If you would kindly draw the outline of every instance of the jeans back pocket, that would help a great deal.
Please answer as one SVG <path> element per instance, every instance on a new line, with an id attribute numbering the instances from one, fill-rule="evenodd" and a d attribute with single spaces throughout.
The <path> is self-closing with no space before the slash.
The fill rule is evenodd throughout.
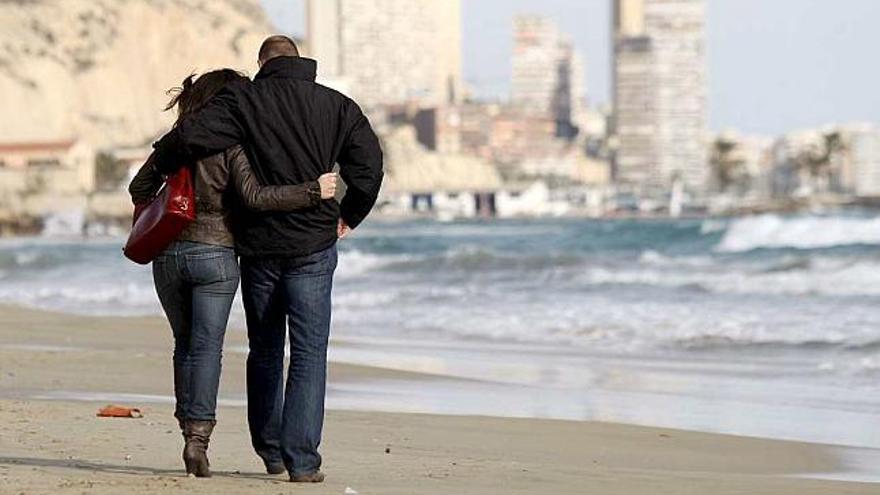
<path id="1" fill-rule="evenodd" d="M 238 267 L 235 256 L 231 250 L 217 250 L 217 251 L 189 254 L 185 254 L 186 265 L 190 282 L 198 284 L 206 284 L 233 280 L 238 278 Z"/>

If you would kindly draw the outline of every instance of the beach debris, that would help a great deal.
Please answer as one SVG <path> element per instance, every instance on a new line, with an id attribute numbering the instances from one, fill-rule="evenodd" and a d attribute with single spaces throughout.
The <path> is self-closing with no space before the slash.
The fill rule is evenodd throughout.
<path id="1" fill-rule="evenodd" d="M 386 446 L 385 451 L 384 449 L 385 454 L 389 454 L 391 453 L 391 449 L 390 446 Z"/>
<path id="2" fill-rule="evenodd" d="M 350 487 L 346 487 L 343 493 L 343 495 L 359 495 L 357 491 Z"/>
<path id="3" fill-rule="evenodd" d="M 140 409 L 114 405 L 107 405 L 99 410 L 96 415 L 100 417 L 127 418 L 142 418 L 143 416 Z"/>
<path id="4" fill-rule="evenodd" d="M 123 458 L 127 461 L 131 461 L 132 460 L 132 456 L 131 455 L 127 455 Z"/>

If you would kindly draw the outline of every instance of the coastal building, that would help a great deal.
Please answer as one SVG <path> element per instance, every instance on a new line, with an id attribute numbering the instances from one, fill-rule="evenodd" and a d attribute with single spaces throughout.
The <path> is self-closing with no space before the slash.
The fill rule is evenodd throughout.
<path id="1" fill-rule="evenodd" d="M 308 0 L 307 5 L 307 54 L 318 60 L 319 81 L 338 88 L 343 87 L 366 109 L 412 101 L 426 107 L 441 106 L 460 101 L 462 92 L 461 30 L 461 0 Z"/>
<path id="2" fill-rule="evenodd" d="M 579 129 L 579 135 L 592 139 L 605 140 L 608 134 L 608 115 L 610 111 L 608 106 L 600 107 L 588 107 L 584 106 L 576 116 L 575 121 Z"/>
<path id="3" fill-rule="evenodd" d="M 497 215 L 496 197 L 502 186 L 502 180 L 495 167 L 486 160 L 476 157 L 448 154 L 440 154 L 429 150 L 418 142 L 415 130 L 412 126 L 401 126 L 386 134 L 384 141 L 387 172 L 379 203 L 382 212 L 393 214 L 419 214 L 449 218 Z"/>
<path id="4" fill-rule="evenodd" d="M 803 154 L 816 139 L 815 133 L 807 132 L 792 132 L 776 139 L 773 144 L 771 152 L 773 167 L 770 179 L 772 197 L 779 199 L 809 196 L 812 192 L 804 178 L 804 172 L 798 163 L 798 156 Z"/>
<path id="5" fill-rule="evenodd" d="M 579 113 L 584 96 L 583 85 L 583 65 L 570 37 L 564 35 L 550 19 L 535 15 L 521 15 L 514 18 L 514 44 L 512 60 L 511 103 L 530 116 L 550 119 L 556 123 L 555 136 L 569 138 L 577 134 L 575 120 Z"/>
<path id="6" fill-rule="evenodd" d="M 123 179 L 117 183 L 118 188 L 126 190 L 128 185 L 143 165 L 148 159 L 153 151 L 152 146 L 120 146 L 107 151 L 106 156 L 118 164 L 118 167 L 125 171 Z"/>
<path id="7" fill-rule="evenodd" d="M 845 127 L 841 132 L 845 143 L 843 151 L 844 161 L 841 173 L 845 187 L 858 197 L 865 198 L 880 198 L 880 126 L 869 124 L 861 124 Z"/>
<path id="8" fill-rule="evenodd" d="M 459 110 L 460 124 L 460 140 L 461 152 L 467 155 L 480 157 L 488 160 L 492 158 L 492 151 L 490 146 L 492 138 L 493 124 L 495 119 L 502 111 L 502 105 L 495 103 L 479 103 L 469 102 L 460 106 Z"/>
<path id="9" fill-rule="evenodd" d="M 419 110 L 411 122 L 405 120 L 401 123 L 413 125 L 416 129 L 419 143 L 431 151 L 477 157 L 493 163 L 505 180 L 519 181 L 525 179 L 547 179 L 555 184 L 554 180 L 571 180 L 581 183 L 608 182 L 600 178 L 610 175 L 607 161 L 587 154 L 589 139 L 586 134 L 571 140 L 555 136 L 556 122 L 544 115 L 535 115 L 518 106 L 481 103 L 467 103 L 461 105 L 435 109 Z M 602 126 L 594 121 L 593 126 L 597 131 Z"/>
<path id="10" fill-rule="evenodd" d="M 726 131 L 717 134 L 708 140 L 707 151 L 711 169 L 711 191 L 718 194 L 733 193 L 738 195 L 756 193 L 758 189 L 760 179 L 769 170 L 771 163 L 771 150 L 773 143 L 773 139 L 768 137 L 753 135 L 743 135 L 733 131 Z"/>
<path id="11" fill-rule="evenodd" d="M 489 146 L 491 159 L 496 163 L 505 168 L 515 168 L 530 158 L 539 158 L 548 156 L 561 146 L 568 146 L 567 142 L 555 138 L 556 122 L 547 116 L 536 116 L 523 113 L 518 107 L 504 109 L 494 116 L 491 122 L 491 130 L 489 138 Z"/>
<path id="12" fill-rule="evenodd" d="M 54 229 L 59 224 L 82 225 L 80 221 L 88 207 L 88 196 L 95 188 L 95 151 L 82 140 L 72 139 L 61 140 L 0 142 L 0 232 L 5 231 L 31 233 L 41 231 L 79 233 L 78 229 Z"/>
<path id="13" fill-rule="evenodd" d="M 772 197 L 770 187 L 773 170 L 772 149 L 774 142 L 773 138 L 757 135 L 745 135 L 732 131 L 726 131 L 717 134 L 707 140 L 707 150 L 711 171 L 708 204 L 709 212 L 722 213 L 744 208 L 756 207 L 766 202 Z"/>
<path id="14" fill-rule="evenodd" d="M 87 194 L 95 189 L 95 150 L 83 141 L 75 139 L 64 140 L 17 142 L 0 142 L 0 190 L 6 198 L 10 194 L 36 194 L 59 195 Z"/>
<path id="15" fill-rule="evenodd" d="M 549 147 L 542 156 L 529 156 L 519 163 L 517 169 L 519 177 L 529 177 L 546 179 L 552 181 L 555 185 L 572 184 L 585 184 L 603 186 L 609 185 L 611 178 L 609 165 L 606 161 L 589 157 L 578 143 L 568 144 L 557 142 L 555 147 Z"/>
<path id="16" fill-rule="evenodd" d="M 872 124 L 851 124 L 794 131 L 778 138 L 772 146 L 773 170 L 771 184 L 773 195 L 782 198 L 808 198 L 820 196 L 871 196 L 875 186 L 873 175 L 873 139 L 878 130 Z"/>
<path id="17" fill-rule="evenodd" d="M 539 180 L 534 180 L 508 184 L 498 192 L 496 202 L 497 216 L 501 218 L 536 217 L 559 216 L 567 214 L 571 209 L 568 203 L 560 201 L 554 201 L 553 192 L 546 182 Z"/>
<path id="18" fill-rule="evenodd" d="M 622 187 L 644 195 L 664 194 L 673 188 L 673 184 L 679 181 L 692 193 L 703 194 L 710 176 L 704 142 L 706 133 L 706 101 L 704 0 L 613 0 L 613 72 L 614 111 L 612 126 L 615 137 L 614 179 Z"/>
<path id="19" fill-rule="evenodd" d="M 443 154 L 459 154 L 462 150 L 461 108 L 457 106 L 443 106 L 416 110 L 413 120 L 419 142 L 428 149 Z"/>
<path id="20" fill-rule="evenodd" d="M 613 168 L 616 182 L 628 188 L 661 188 L 667 181 L 657 173 L 656 116 L 650 65 L 650 40 L 645 36 L 621 38 L 615 42 L 614 113 L 612 118 L 613 134 L 612 146 L 614 150 Z"/>

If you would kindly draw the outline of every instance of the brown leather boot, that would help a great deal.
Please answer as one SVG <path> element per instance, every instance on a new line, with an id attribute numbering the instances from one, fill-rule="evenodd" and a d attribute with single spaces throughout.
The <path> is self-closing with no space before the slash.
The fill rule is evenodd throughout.
<path id="1" fill-rule="evenodd" d="M 183 452 L 183 458 L 185 465 L 187 474 L 192 474 L 198 477 L 211 477 L 207 455 L 208 446 L 211 434 L 216 423 L 215 421 L 199 420 L 184 420 L 184 434 L 185 444 Z"/>

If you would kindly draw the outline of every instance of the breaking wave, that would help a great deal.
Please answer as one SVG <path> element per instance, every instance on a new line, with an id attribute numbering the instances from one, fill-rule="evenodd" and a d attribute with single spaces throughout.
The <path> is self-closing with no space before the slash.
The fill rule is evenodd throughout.
<path id="1" fill-rule="evenodd" d="M 880 221 L 862 217 L 786 217 L 768 215 L 741 219 L 700 221 L 560 221 L 488 224 L 371 224 L 342 245 L 336 281 L 334 321 L 342 335 L 506 341 L 629 350 L 640 348 L 695 350 L 783 346 L 808 351 L 868 352 L 880 338 L 880 314 L 875 310 L 880 293 Z M 81 314 L 161 314 L 152 285 L 150 269 L 129 263 L 120 255 L 120 241 L 86 242 L 33 239 L 0 242 L 0 301 Z M 241 307 L 236 303 L 232 322 L 241 322 Z"/>
<path id="2" fill-rule="evenodd" d="M 829 217 L 809 216 L 788 218 L 775 215 L 762 215 L 737 219 L 730 223 L 716 249 L 720 252 L 736 253 L 765 248 L 822 249 L 842 246 L 863 245 L 880 245 L 880 217 L 874 218 L 838 216 Z"/>

